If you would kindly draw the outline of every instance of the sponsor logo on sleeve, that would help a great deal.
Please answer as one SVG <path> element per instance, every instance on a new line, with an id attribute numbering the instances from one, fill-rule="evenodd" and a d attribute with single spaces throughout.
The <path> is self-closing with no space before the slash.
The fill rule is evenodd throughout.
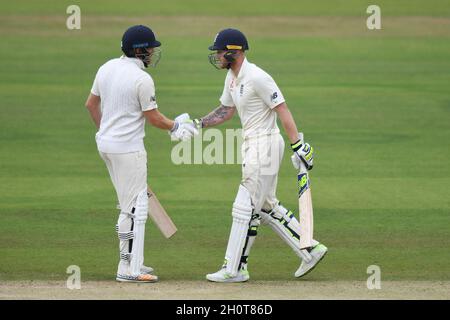
<path id="1" fill-rule="evenodd" d="M 272 103 L 273 103 L 277 102 L 278 94 L 279 93 L 275 92 L 271 95 L 271 99 Z"/>

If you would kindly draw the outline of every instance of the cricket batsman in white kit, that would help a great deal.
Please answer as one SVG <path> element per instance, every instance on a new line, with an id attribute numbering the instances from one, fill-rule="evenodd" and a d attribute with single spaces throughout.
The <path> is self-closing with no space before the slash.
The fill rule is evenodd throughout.
<path id="1" fill-rule="evenodd" d="M 223 266 L 218 272 L 206 275 L 207 280 L 218 282 L 243 282 L 249 279 L 247 260 L 252 246 L 255 240 L 260 223 L 269 225 L 293 250 L 303 262 L 295 273 L 295 277 L 300 277 L 312 270 L 327 252 L 327 248 L 312 238 L 309 247 L 300 247 L 300 225 L 294 214 L 280 203 L 276 196 L 277 177 L 284 150 L 284 142 L 277 125 L 278 116 L 289 138 L 293 152 L 292 162 L 297 169 L 304 164 L 309 171 L 313 166 L 313 148 L 299 138 L 297 127 L 280 90 L 270 75 L 246 59 L 245 51 L 249 49 L 247 40 L 243 33 L 235 29 L 224 29 L 218 33 L 209 49 L 216 52 L 209 54 L 210 61 L 216 68 L 228 70 L 222 95 L 220 99 L 221 105 L 209 114 L 200 119 L 194 119 L 197 128 L 205 128 L 220 124 L 230 119 L 237 110 L 243 127 L 242 164 L 242 179 L 232 209 L 232 225 Z"/>
<path id="2" fill-rule="evenodd" d="M 156 66 L 160 58 L 160 45 L 151 29 L 141 24 L 130 28 L 123 34 L 121 48 L 124 54 L 120 58 L 112 59 L 101 66 L 96 75 L 86 106 L 98 130 L 95 137 L 100 155 L 105 163 L 116 191 L 120 208 L 120 212 L 116 228 L 119 240 L 119 261 L 116 280 L 122 282 L 156 282 L 159 278 L 153 274 L 153 269 L 144 265 L 144 246 L 145 226 L 148 214 L 147 175 L 147 156 L 143 140 L 145 133 L 144 128 L 146 120 L 152 125 L 161 129 L 168 130 L 173 140 L 186 140 L 199 132 L 186 113 L 171 121 L 159 112 L 155 97 L 155 87 L 152 78 L 144 69 L 149 66 Z"/>

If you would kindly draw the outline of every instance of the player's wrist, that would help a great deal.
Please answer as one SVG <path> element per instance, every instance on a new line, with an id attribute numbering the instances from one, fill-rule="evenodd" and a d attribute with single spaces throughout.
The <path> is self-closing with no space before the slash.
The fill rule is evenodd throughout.
<path id="1" fill-rule="evenodd" d="M 178 129 L 179 125 L 180 124 L 176 121 L 175 120 L 173 126 L 170 130 L 170 133 L 172 133 Z"/>
<path id="2" fill-rule="evenodd" d="M 294 143 L 291 144 L 291 148 L 293 152 L 296 152 L 302 147 L 303 143 L 301 139 L 298 140 Z"/>

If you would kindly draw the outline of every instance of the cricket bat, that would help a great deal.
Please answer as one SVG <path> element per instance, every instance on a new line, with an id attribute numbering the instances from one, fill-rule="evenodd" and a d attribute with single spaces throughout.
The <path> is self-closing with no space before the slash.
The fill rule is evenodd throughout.
<path id="1" fill-rule="evenodd" d="M 148 213 L 150 217 L 166 238 L 170 238 L 172 236 L 177 232 L 177 228 L 167 213 L 160 203 L 153 191 L 152 191 L 148 185 Z"/>
<path id="2" fill-rule="evenodd" d="M 312 246 L 313 232 L 313 209 L 309 175 L 307 170 L 305 164 L 301 161 L 300 167 L 298 175 L 299 203 L 299 213 L 300 235 L 300 249 L 304 249 Z M 303 133 L 299 133 L 299 138 L 304 141 L 303 137 Z"/>

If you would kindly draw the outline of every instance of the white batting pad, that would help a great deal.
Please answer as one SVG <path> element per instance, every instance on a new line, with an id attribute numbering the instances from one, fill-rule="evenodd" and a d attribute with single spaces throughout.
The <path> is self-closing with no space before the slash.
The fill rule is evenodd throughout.
<path id="1" fill-rule="evenodd" d="M 231 231 L 226 252 L 225 260 L 227 261 L 226 270 L 231 276 L 236 276 L 243 252 L 243 250 L 246 239 L 250 221 L 253 209 L 251 199 L 250 193 L 244 186 L 240 185 L 236 198 L 233 204 L 232 214 L 233 220 Z"/>
<path id="2" fill-rule="evenodd" d="M 138 276 L 140 273 L 140 269 L 143 263 L 144 235 L 145 237 L 145 224 L 147 219 L 148 211 L 148 203 L 147 188 L 141 191 L 137 197 L 134 214 L 134 237 L 131 255 L 130 270 L 132 276 Z"/>
<path id="3" fill-rule="evenodd" d="M 281 205 L 279 204 L 274 207 L 274 209 L 270 212 L 261 211 L 261 222 L 264 224 L 268 224 L 281 238 L 284 242 L 288 244 L 291 249 L 295 252 L 298 257 L 307 262 L 311 261 L 311 255 L 305 250 L 300 250 L 300 225 L 298 221 L 295 217 L 293 213 Z M 313 240 L 317 245 L 317 241 Z"/>
<path id="4" fill-rule="evenodd" d="M 129 213 L 124 212 L 120 212 L 118 220 L 116 227 L 116 231 L 118 234 L 119 242 L 120 260 L 117 273 L 120 274 L 128 274 L 129 270 L 129 262 L 131 257 L 131 253 L 129 253 L 130 247 L 130 241 L 133 241 L 134 237 L 134 233 L 132 230 L 132 219 Z"/>
<path id="5" fill-rule="evenodd" d="M 243 250 L 243 253 L 241 257 L 241 265 L 239 266 L 246 266 L 248 262 L 248 258 L 252 247 L 256 239 L 258 229 L 260 224 L 260 220 L 259 215 L 252 215 L 252 219 L 251 219 L 249 228 L 247 232 L 246 242 L 245 242 Z"/>

